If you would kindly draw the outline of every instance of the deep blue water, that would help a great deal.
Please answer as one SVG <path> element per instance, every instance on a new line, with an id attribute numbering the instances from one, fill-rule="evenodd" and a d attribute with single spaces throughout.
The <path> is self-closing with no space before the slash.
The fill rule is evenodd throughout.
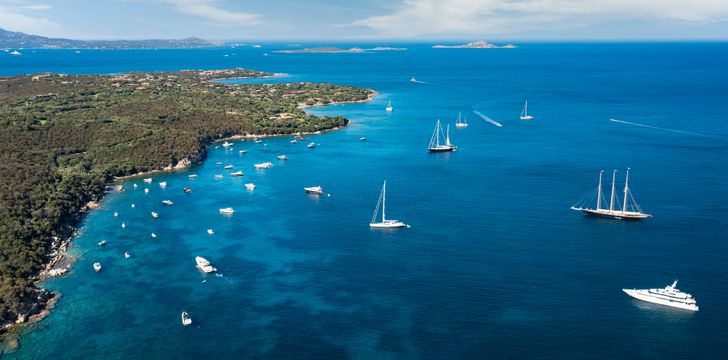
<path id="1" fill-rule="evenodd" d="M 373 102 L 311 109 L 316 114 L 345 115 L 353 124 L 343 130 L 310 137 L 321 146 L 312 150 L 283 138 L 266 139 L 267 148 L 249 141 L 236 143 L 233 151 L 212 148 L 207 161 L 182 173 L 156 175 L 145 196 L 141 179 L 125 182 L 126 192 L 110 194 L 83 222 L 70 252 L 79 258 L 69 276 L 48 280 L 44 286 L 64 293 L 53 313 L 22 336 L 20 350 L 5 356 L 10 359 L 92 358 L 354 358 L 359 359 L 416 358 L 647 359 L 720 358 L 728 355 L 728 243 L 728 43 L 545 44 L 539 42 L 511 50 L 433 50 L 421 44 L 408 44 L 410 51 L 357 54 L 270 54 L 272 46 L 232 49 L 95 51 L 25 50 L 19 58 L 0 53 L 0 75 L 40 72 L 87 73 L 241 67 L 290 74 L 270 81 L 318 81 L 368 87 L 381 93 Z M 630 186 L 643 209 L 655 217 L 641 222 L 624 222 L 584 217 L 568 208 L 595 188 L 599 171 L 617 168 L 620 188 L 625 168 L 632 167 Z M 663 287 L 675 279 L 699 300 L 700 312 L 692 313 L 631 300 L 621 288 Z M 467 115 L 471 127 L 451 131 L 456 153 L 433 155 L 425 152 L 436 118 L 452 124 L 459 111 Z M 413 226 L 396 232 L 371 231 L 368 225 L 383 179 L 388 181 L 388 214 Z M 224 276 L 204 276 L 194 268 L 196 254 L 210 259 Z M 314 198 L 304 194 L 302 187 L 321 184 L 329 196 Z M 216 162 L 235 165 L 246 176 L 232 179 Z M 535 121 L 517 119 L 526 98 Z M 193 317 L 193 326 L 183 328 L 178 314 L 185 309 Z M 499 129 L 474 115 L 474 109 L 503 124 Z M 252 164 L 272 160 L 274 168 L 256 172 Z M 232 218 L 218 215 L 219 207 L 235 207 Z M 611 118 L 657 127 L 649 128 L 610 122 Z M 98 260 L 105 266 L 97 275 L 90 265 Z M 389 115 L 383 108 L 390 99 L 396 110 Z M 251 193 L 242 186 L 249 181 L 259 186 Z M 175 201 L 172 207 L 160 206 L 163 198 Z M 274 158 L 281 153 L 290 157 L 285 163 Z M 105 248 L 95 246 L 102 238 L 109 240 Z M 194 188 L 190 196 L 181 191 L 183 186 Z M 160 219 L 151 219 L 149 211 L 160 212 Z M 170 183 L 164 191 L 157 184 L 160 180 Z M 408 82 L 413 74 L 425 84 Z"/>

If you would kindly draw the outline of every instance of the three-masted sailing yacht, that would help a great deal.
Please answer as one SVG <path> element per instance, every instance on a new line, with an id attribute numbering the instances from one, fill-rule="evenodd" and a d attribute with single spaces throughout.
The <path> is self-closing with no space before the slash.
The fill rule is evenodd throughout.
<path id="1" fill-rule="evenodd" d="M 397 228 L 408 227 L 410 226 L 398 220 L 386 219 L 385 215 L 386 207 L 386 181 L 385 179 L 378 201 L 377 206 L 375 210 L 369 225 L 372 228 Z M 377 218 L 379 211 L 381 205 L 381 221 L 378 223 Z"/>
<path id="2" fill-rule="evenodd" d="M 602 185 L 602 176 L 604 171 L 600 172 L 598 185 L 596 193 L 597 200 L 595 209 L 585 207 L 585 203 L 593 199 L 593 194 L 587 199 L 578 204 L 571 207 L 572 210 L 581 211 L 588 215 L 592 215 L 616 219 L 637 220 L 652 217 L 652 215 L 644 213 L 639 206 L 633 196 L 628 186 L 629 174 L 629 169 L 628 167 L 625 182 L 623 202 L 621 209 L 618 209 L 619 204 L 615 204 L 615 200 L 618 202 L 615 195 L 615 182 L 617 169 L 613 171 L 611 191 L 608 209 L 602 207 L 603 194 L 601 189 Z"/>
<path id="3" fill-rule="evenodd" d="M 521 114 L 520 117 L 521 120 L 533 120 L 534 118 L 533 116 L 529 115 L 528 114 L 528 103 L 526 100 Z"/>
<path id="4" fill-rule="evenodd" d="M 386 108 L 384 109 L 388 112 L 392 112 L 393 111 L 393 107 L 390 99 L 389 101 Z"/>
<path id="5" fill-rule="evenodd" d="M 459 113 L 455 124 L 456 128 L 464 128 L 468 127 L 466 115 L 464 118 L 462 114 L 463 113 Z"/>
<path id="6" fill-rule="evenodd" d="M 449 152 L 454 151 L 458 148 L 451 144 L 449 136 L 449 124 L 448 124 L 446 133 L 442 134 L 443 133 L 441 125 L 440 120 L 438 119 L 428 147 L 428 152 Z M 440 144 L 440 140 L 441 134 L 445 139 L 445 144 Z"/>

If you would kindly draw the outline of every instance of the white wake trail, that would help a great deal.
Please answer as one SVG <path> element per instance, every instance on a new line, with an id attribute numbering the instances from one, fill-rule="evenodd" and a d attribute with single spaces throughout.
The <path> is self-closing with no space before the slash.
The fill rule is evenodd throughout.
<path id="1" fill-rule="evenodd" d="M 502 124 L 486 116 L 478 111 L 474 111 L 476 110 L 472 111 L 477 115 L 484 119 L 487 122 L 498 127 L 502 127 Z"/>
<path id="2" fill-rule="evenodd" d="M 704 133 L 694 132 L 676 129 L 655 126 L 616 119 L 611 118 L 610 121 L 612 122 L 640 127 L 666 131 L 671 132 L 691 135 L 696 136 L 708 137 L 715 138 L 722 138 L 722 136 Z"/>

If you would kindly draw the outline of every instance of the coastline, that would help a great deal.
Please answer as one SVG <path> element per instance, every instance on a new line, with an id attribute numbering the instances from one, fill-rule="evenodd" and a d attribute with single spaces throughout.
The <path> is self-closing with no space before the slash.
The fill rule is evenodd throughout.
<path id="1" fill-rule="evenodd" d="M 97 194 L 88 194 L 90 201 L 80 209 L 75 219 L 64 225 L 64 231 L 62 236 L 53 238 L 45 267 L 33 279 L 34 284 L 46 297 L 39 302 L 35 303 L 35 311 L 26 314 L 16 321 L 7 323 L 0 328 L 0 356 L 4 350 L 13 350 L 21 346 L 18 342 L 24 330 L 48 316 L 62 294 L 45 290 L 41 286 L 42 282 L 51 277 L 64 276 L 71 270 L 76 259 L 68 254 L 67 250 L 77 235 L 77 226 L 82 220 L 84 213 L 101 207 L 100 203 L 108 191 Z M 106 188 L 123 181 L 148 175 L 160 173 L 169 173 L 184 170 L 195 164 L 200 163 L 207 157 L 207 147 L 212 144 L 228 140 L 232 140 L 292 136 L 297 134 L 304 135 L 316 135 L 339 130 L 349 125 L 351 121 L 347 120 L 346 125 L 310 132 L 303 132 L 288 134 L 241 134 L 213 139 L 199 143 L 200 147 L 197 153 L 191 154 L 174 164 L 170 164 L 160 169 L 154 169 L 120 177 L 116 177 L 104 184 Z M 354 101 L 333 102 L 325 104 L 299 105 L 298 109 L 336 105 L 368 102 L 373 100 L 380 93 L 370 89 L 366 99 Z M 275 73 L 264 77 L 288 76 L 284 73 Z M 113 191 L 124 191 L 118 189 Z"/>

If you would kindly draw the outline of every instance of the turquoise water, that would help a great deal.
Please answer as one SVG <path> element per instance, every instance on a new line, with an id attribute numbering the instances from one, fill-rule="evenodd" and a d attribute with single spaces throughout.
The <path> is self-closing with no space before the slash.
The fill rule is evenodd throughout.
<path id="1" fill-rule="evenodd" d="M 728 166 L 728 45 L 723 43 L 575 44 L 527 44 L 509 51 L 432 50 L 421 44 L 406 44 L 410 51 L 367 54 L 262 54 L 275 45 L 262 48 L 138 51 L 25 51 L 22 57 L 0 56 L 0 72 L 7 74 L 49 71 L 80 73 L 242 67 L 290 74 L 270 81 L 324 81 L 373 88 L 381 93 L 373 102 L 309 109 L 316 114 L 345 115 L 353 124 L 340 131 L 309 137 L 321 145 L 313 150 L 284 138 L 265 139 L 265 145 L 235 141 L 234 151 L 211 147 L 208 160 L 181 173 L 156 175 L 150 186 L 138 179 L 125 182 L 126 191 L 107 195 L 101 209 L 86 216 L 70 251 L 79 259 L 68 276 L 47 281 L 44 286 L 64 293 L 53 313 L 21 338 L 21 350 L 3 356 L 10 359 L 91 358 L 345 358 L 368 359 L 408 358 L 629 358 L 633 359 L 722 358 L 728 351 L 727 288 Z M 619 169 L 619 177 L 631 166 L 630 186 L 643 209 L 656 217 L 642 222 L 622 222 L 584 217 L 568 208 L 595 188 L 599 170 Z M 631 300 L 620 289 L 665 286 L 675 279 L 699 300 L 700 312 L 692 313 Z M 467 115 L 471 127 L 451 130 L 457 153 L 432 155 L 425 152 L 436 118 L 452 124 L 459 111 Z M 388 214 L 413 226 L 399 231 L 371 231 L 368 226 L 383 179 L 388 181 Z M 212 261 L 222 276 L 204 276 L 194 268 L 197 254 Z M 302 187 L 322 185 L 327 195 L 317 198 L 304 194 Z M 526 98 L 535 121 L 524 122 L 517 119 Z M 179 316 L 184 309 L 193 317 L 193 327 L 182 327 Z M 471 112 L 478 111 L 504 125 L 498 129 Z M 237 211 L 232 217 L 221 216 L 217 209 L 230 206 Z M 273 161 L 271 169 L 256 171 L 253 163 Z M 657 127 L 649 128 L 610 122 L 611 118 Z M 383 110 L 390 99 L 396 109 L 390 115 Z M 246 172 L 241 179 L 227 175 L 237 169 Z M 253 181 L 258 187 L 250 193 L 242 184 Z M 91 264 L 102 262 L 102 273 L 94 273 Z M 162 199 L 174 200 L 174 207 L 161 206 Z M 409 83 L 412 74 L 425 83 Z M 284 153 L 290 160 L 275 160 Z"/>

